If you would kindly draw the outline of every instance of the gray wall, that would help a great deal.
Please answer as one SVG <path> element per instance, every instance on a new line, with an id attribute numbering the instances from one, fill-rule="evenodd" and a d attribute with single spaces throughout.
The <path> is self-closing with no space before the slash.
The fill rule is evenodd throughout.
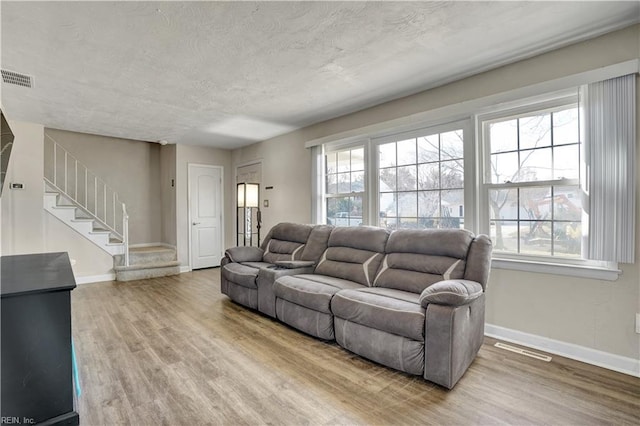
<path id="1" fill-rule="evenodd" d="M 176 145 L 166 145 L 160 147 L 160 182 L 161 190 L 162 220 L 161 241 L 172 246 L 176 246 L 177 242 L 176 211 L 176 189 L 175 185 L 176 173 Z M 172 187 L 172 179 L 174 183 Z"/>
<path id="2" fill-rule="evenodd" d="M 283 221 L 309 222 L 310 218 L 311 165 L 310 154 L 304 147 L 305 142 L 395 119 L 402 118 L 496 94 L 634 59 L 640 58 L 640 25 L 632 27 L 493 70 L 469 78 L 328 121 L 276 138 L 233 151 L 232 166 L 263 158 L 263 185 L 274 185 L 273 193 L 267 195 L 274 206 L 264 210 L 265 233 L 273 224 Z M 487 323 L 526 333 L 586 347 L 636 360 L 640 359 L 640 335 L 634 333 L 635 312 L 640 312 L 640 264 L 621 264 L 623 274 L 614 282 L 554 275 L 493 269 L 487 296 Z M 640 223 L 640 208 L 636 208 L 639 216 L 635 223 Z M 637 253 L 640 239 L 636 237 Z M 640 145 L 638 151 L 640 163 Z"/>
<path id="3" fill-rule="evenodd" d="M 160 145 L 152 143 L 45 128 L 44 132 L 75 157 L 116 191 L 126 205 L 129 216 L 129 234 L 130 244 L 153 243 L 162 242 L 162 212 L 160 173 Z"/>

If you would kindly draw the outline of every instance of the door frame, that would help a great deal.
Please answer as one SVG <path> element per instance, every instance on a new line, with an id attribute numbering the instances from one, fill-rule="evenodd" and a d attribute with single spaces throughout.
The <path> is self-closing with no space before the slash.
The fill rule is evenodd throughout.
<path id="1" fill-rule="evenodd" d="M 225 231 L 224 233 L 225 225 L 225 216 L 224 212 L 225 208 L 224 185 L 224 166 L 199 163 L 195 163 L 187 162 L 187 194 L 188 226 L 188 249 L 189 269 L 193 270 L 192 232 L 192 220 L 191 201 L 192 197 L 191 190 L 191 173 L 192 167 L 202 167 L 220 170 L 220 197 L 221 201 L 220 218 L 220 243 L 221 251 L 220 256 L 222 260 L 224 251 Z"/>
<path id="2" fill-rule="evenodd" d="M 261 187 L 260 194 L 263 200 L 264 199 L 264 195 L 261 191 L 264 189 L 264 185 L 263 180 L 264 174 L 263 159 L 259 158 L 241 163 L 235 164 L 235 173 L 233 179 L 233 205 L 234 217 L 237 217 L 237 199 L 238 169 L 240 168 L 257 164 L 260 164 L 261 168 L 260 185 Z M 237 221 L 234 221 L 234 235 L 238 236 L 238 230 Z M 260 206 L 261 211 L 263 206 Z M 259 205 L 260 203 L 262 200 L 259 200 Z"/>

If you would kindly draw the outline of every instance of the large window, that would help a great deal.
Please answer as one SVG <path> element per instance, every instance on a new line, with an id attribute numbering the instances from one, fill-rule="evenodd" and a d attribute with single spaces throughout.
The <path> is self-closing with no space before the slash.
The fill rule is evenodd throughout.
<path id="1" fill-rule="evenodd" d="M 378 161 L 377 166 L 378 176 L 379 226 L 391 229 L 418 228 L 460 228 L 464 226 L 464 141 L 462 128 L 441 133 L 426 133 L 425 135 L 403 139 L 378 144 Z"/>
<path id="2" fill-rule="evenodd" d="M 323 212 L 327 222 L 338 226 L 371 225 L 389 229 L 464 228 L 491 236 L 494 246 L 493 254 L 496 267 L 567 274 L 577 273 L 609 279 L 618 273 L 615 262 L 588 259 L 593 224 L 608 220 L 605 214 L 595 215 L 592 206 L 607 203 L 595 199 L 587 183 L 595 184 L 587 179 L 585 160 L 593 160 L 593 145 L 591 139 L 583 140 L 585 132 L 592 128 L 584 119 L 586 107 L 577 88 L 542 96 L 504 103 L 498 106 L 484 105 L 481 110 L 445 117 L 430 127 L 418 124 L 368 135 L 370 139 L 336 149 L 326 149 L 348 141 L 333 142 L 323 146 L 325 167 L 321 185 L 319 175 L 314 191 L 323 190 L 324 207 L 314 212 Z M 590 164 L 591 176 L 599 164 Z"/>
<path id="3" fill-rule="evenodd" d="M 325 205 L 326 223 L 338 226 L 357 226 L 363 224 L 363 198 L 365 190 L 365 167 L 364 148 L 361 146 L 339 150 L 325 152 Z"/>
<path id="4" fill-rule="evenodd" d="M 496 253 L 536 256 L 549 256 L 575 258 L 582 258 L 582 192 L 580 186 L 580 123 L 577 99 L 564 99 L 547 108 L 535 107 L 517 114 L 507 113 L 481 120 L 484 149 L 484 195 L 488 204 L 489 231 Z"/>

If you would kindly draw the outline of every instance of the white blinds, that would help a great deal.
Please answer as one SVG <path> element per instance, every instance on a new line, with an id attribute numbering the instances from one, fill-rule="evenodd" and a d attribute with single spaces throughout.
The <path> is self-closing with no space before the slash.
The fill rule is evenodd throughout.
<path id="1" fill-rule="evenodd" d="M 585 103 L 585 142 L 586 162 L 588 166 L 589 218 L 588 257 L 595 260 L 612 261 L 627 263 L 634 263 L 635 227 L 636 148 L 635 104 L 636 100 L 636 75 L 632 74 L 591 84 L 587 87 Z"/>

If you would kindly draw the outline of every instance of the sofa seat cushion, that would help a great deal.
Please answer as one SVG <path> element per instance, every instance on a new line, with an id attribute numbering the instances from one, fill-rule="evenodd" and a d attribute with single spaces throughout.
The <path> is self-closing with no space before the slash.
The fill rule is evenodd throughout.
<path id="1" fill-rule="evenodd" d="M 338 278 L 320 275 L 308 274 L 300 274 L 302 275 L 286 276 L 277 279 L 274 285 L 274 290 L 276 297 L 296 304 L 319 312 L 331 314 L 331 300 L 336 293 L 341 290 L 346 289 L 364 288 L 364 286 L 354 282 Z"/>
<path id="2" fill-rule="evenodd" d="M 331 309 L 335 317 L 389 333 L 409 338 L 424 343 L 425 315 L 425 309 L 421 306 L 418 294 L 400 290 L 374 287 L 375 288 L 350 289 L 341 291 L 336 294 L 331 302 Z"/>
<path id="3" fill-rule="evenodd" d="M 247 288 L 256 289 L 257 287 L 256 281 L 259 269 L 248 265 L 236 263 L 228 263 L 222 267 L 222 274 L 224 278 L 233 283 Z"/>

